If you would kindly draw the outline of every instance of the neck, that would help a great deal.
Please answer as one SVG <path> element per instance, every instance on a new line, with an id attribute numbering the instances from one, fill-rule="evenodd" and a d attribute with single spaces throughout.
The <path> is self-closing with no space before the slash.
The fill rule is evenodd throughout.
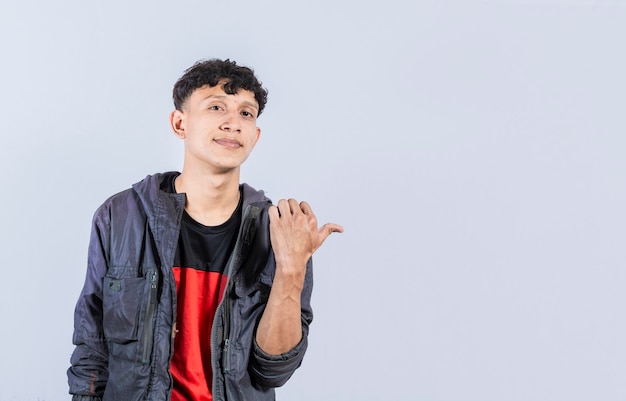
<path id="1" fill-rule="evenodd" d="M 186 202 L 185 209 L 190 216 L 195 220 L 204 225 L 211 226 L 219 225 L 228 220 L 237 207 L 240 195 L 239 188 L 239 170 L 226 174 L 212 175 L 196 174 L 188 169 L 183 169 L 183 172 L 176 178 L 175 185 L 177 192 L 186 194 Z"/>

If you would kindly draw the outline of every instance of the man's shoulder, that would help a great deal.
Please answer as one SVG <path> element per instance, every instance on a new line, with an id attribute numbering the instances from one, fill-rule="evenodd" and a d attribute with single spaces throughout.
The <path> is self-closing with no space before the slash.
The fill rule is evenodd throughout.
<path id="1" fill-rule="evenodd" d="M 110 196 L 100 205 L 99 210 L 106 209 L 131 209 L 142 204 L 151 203 L 158 197 L 162 186 L 165 181 L 180 173 L 172 171 L 170 172 L 157 173 L 149 175 L 133 184 L 129 187 Z"/>
<path id="2" fill-rule="evenodd" d="M 246 183 L 241 184 L 243 195 L 245 205 L 246 204 L 271 204 L 270 198 L 268 198 L 263 190 L 258 190 Z"/>
<path id="3" fill-rule="evenodd" d="M 132 189 L 139 193 L 150 192 L 156 192 L 164 189 L 170 184 L 174 177 L 178 176 L 180 173 L 176 171 L 169 171 L 167 172 L 161 172 L 149 175 L 148 175 L 139 181 L 133 184 L 131 188 Z"/>

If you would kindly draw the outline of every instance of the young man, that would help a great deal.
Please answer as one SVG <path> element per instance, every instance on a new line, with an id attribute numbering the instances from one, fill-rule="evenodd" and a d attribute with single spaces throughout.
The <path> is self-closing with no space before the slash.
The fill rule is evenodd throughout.
<path id="1" fill-rule="evenodd" d="M 261 135 L 256 123 L 266 103 L 267 93 L 250 69 L 229 61 L 213 59 L 196 63 L 174 85 L 174 110 L 169 117 L 175 136 L 184 141 L 184 165 L 181 173 L 173 172 L 149 176 L 129 189 L 108 199 L 95 213 L 89 249 L 87 277 L 76 307 L 73 342 L 76 346 L 68 373 L 70 392 L 75 400 L 108 400 L 123 401 L 146 400 L 274 400 L 274 388 L 285 383 L 302 361 L 307 345 L 308 328 L 311 321 L 312 255 L 332 232 L 343 232 L 342 226 L 330 223 L 319 228 L 309 204 L 291 199 L 272 205 L 262 192 L 240 182 L 240 169 Z"/>

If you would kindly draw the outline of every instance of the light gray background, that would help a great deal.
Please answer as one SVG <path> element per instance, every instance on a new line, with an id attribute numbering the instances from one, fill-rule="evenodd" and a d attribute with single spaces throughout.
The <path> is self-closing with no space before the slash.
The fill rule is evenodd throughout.
<path id="1" fill-rule="evenodd" d="M 244 168 L 243 179 L 277 199 L 290 196 L 310 201 L 321 223 L 332 221 L 345 225 L 346 233 L 332 236 L 316 255 L 315 319 L 304 364 L 278 395 L 278 400 L 495 400 L 626 400 L 626 262 L 626 161 L 626 6 L 624 1 L 398 1 L 56 1 L 2 1 L 0 12 L 1 164 L 0 253 L 2 262 L 0 400 L 68 400 L 65 371 L 70 357 L 73 307 L 83 281 L 91 216 L 103 199 L 151 173 L 181 168 L 182 145 L 168 130 L 172 85 L 186 67 L 202 57 L 230 58 L 254 68 L 271 93 L 267 109 L 260 119 L 262 139 Z"/>

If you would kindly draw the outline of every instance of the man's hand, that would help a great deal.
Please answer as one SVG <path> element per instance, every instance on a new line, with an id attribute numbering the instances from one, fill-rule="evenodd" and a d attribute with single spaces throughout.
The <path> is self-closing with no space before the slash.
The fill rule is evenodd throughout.
<path id="1" fill-rule="evenodd" d="M 307 262 L 312 255 L 333 232 L 343 232 L 343 227 L 337 224 L 329 223 L 318 229 L 316 218 L 310 206 L 305 202 L 298 203 L 295 199 L 279 200 L 278 205 L 269 207 L 270 227 L 270 237 L 276 261 L 276 272 L 266 307 L 257 329 L 256 339 L 259 347 L 267 353 L 276 355 L 286 352 L 299 343 L 302 337 L 301 302 L 301 295 L 304 284 Z"/>
<path id="2" fill-rule="evenodd" d="M 285 200 L 281 199 L 276 206 L 271 206 L 269 210 L 270 224 L 270 236 L 276 259 L 278 264 L 288 267 L 303 267 L 312 255 L 333 232 L 343 232 L 343 227 L 333 223 L 324 224 L 321 228 L 317 228 L 317 220 L 308 202 L 298 202 L 294 199 Z"/>

